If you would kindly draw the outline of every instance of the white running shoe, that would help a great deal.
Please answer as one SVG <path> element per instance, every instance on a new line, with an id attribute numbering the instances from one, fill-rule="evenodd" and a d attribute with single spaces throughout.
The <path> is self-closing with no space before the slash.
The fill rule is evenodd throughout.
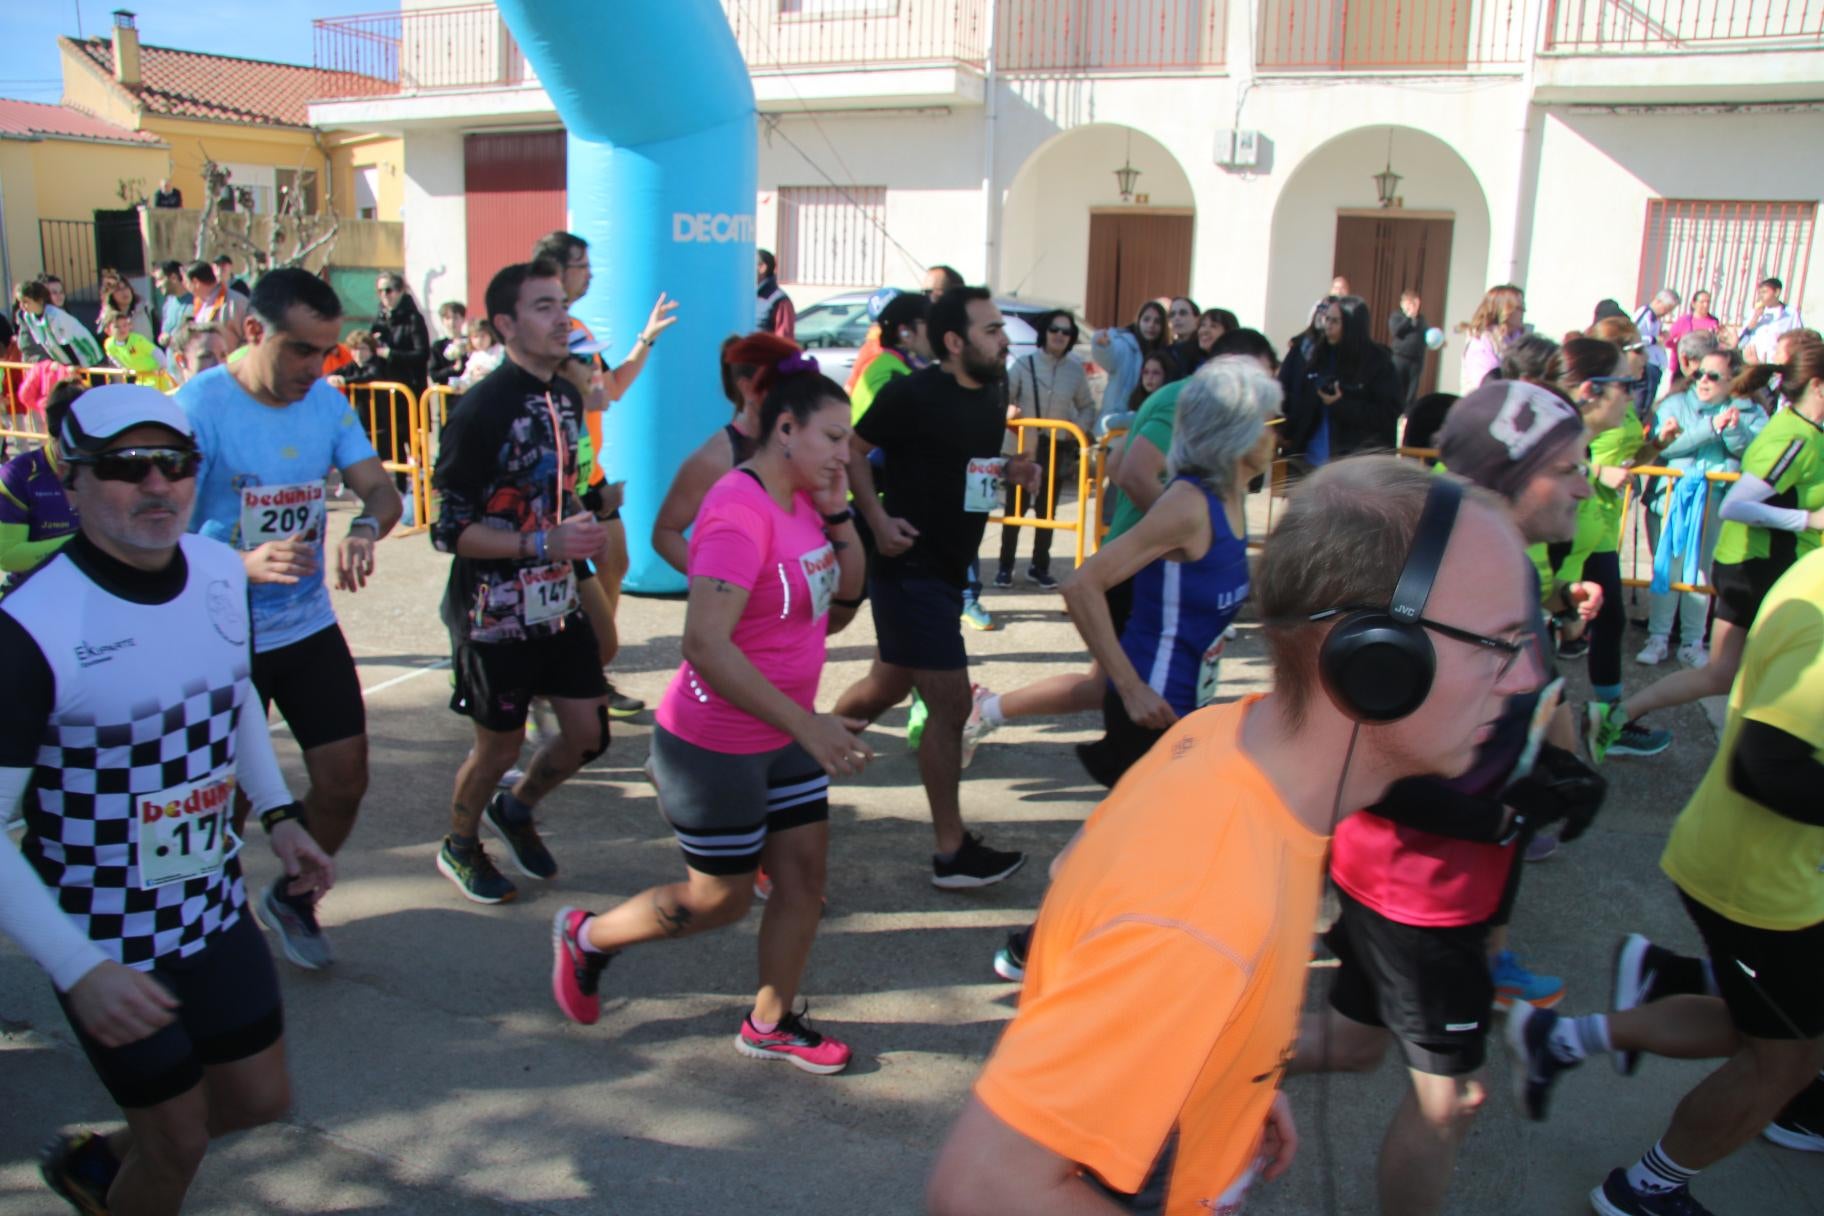
<path id="1" fill-rule="evenodd" d="M 1663 662 L 1670 655 L 1670 645 L 1667 637 L 1655 634 L 1650 636 L 1646 644 L 1636 656 L 1636 662 L 1642 665 L 1655 666 Z"/>
<path id="2" fill-rule="evenodd" d="M 962 738 L 961 767 L 968 768 L 973 759 L 977 746 L 1002 723 L 986 721 L 982 711 L 985 700 L 993 695 L 992 690 L 980 685 L 974 685 L 972 689 L 972 709 L 963 729 Z"/>
<path id="3" fill-rule="evenodd" d="M 1678 650 L 1677 655 L 1679 662 L 1692 669 L 1700 669 L 1707 665 L 1709 658 L 1708 649 L 1700 642 L 1681 645 Z"/>

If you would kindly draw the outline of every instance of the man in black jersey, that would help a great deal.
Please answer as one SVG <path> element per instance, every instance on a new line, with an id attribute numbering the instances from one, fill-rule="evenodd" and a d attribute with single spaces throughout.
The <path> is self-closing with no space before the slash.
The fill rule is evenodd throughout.
<path id="1" fill-rule="evenodd" d="M 508 351 L 500 367 L 463 395 L 447 426 L 433 482 L 443 501 L 430 535 L 436 548 L 455 556 L 441 612 L 451 635 L 456 686 L 450 708 L 474 720 L 475 746 L 457 773 L 449 832 L 438 855 L 437 868 L 474 902 L 497 903 L 515 898 L 516 888 L 491 863 L 476 834 L 483 821 L 505 841 L 512 864 L 528 877 L 554 878 L 557 865 L 533 826 L 533 807 L 609 744 L 608 699 L 595 635 L 579 603 L 574 563 L 601 550 L 605 528 L 579 501 L 577 446 L 583 423 L 583 396 L 560 371 L 569 354 L 570 324 L 560 266 L 542 259 L 507 267 L 495 275 L 486 292 L 487 313 Z M 519 754 L 532 697 L 548 698 L 561 730 L 542 739 L 527 770 L 509 791 L 495 787 Z"/>
<path id="2" fill-rule="evenodd" d="M 929 311 L 926 334 L 942 362 L 885 383 L 852 434 L 849 476 L 856 510 L 872 530 L 878 556 L 870 571 L 870 596 L 878 639 L 878 653 L 868 675 L 842 695 L 834 713 L 871 721 L 916 689 L 929 711 L 917 755 L 936 833 L 932 883 L 942 889 L 981 887 L 1002 881 L 1024 864 L 1024 853 L 996 850 L 964 828 L 960 807 L 961 740 L 972 701 L 961 624 L 964 588 L 990 513 L 999 509 L 1007 480 L 1038 490 L 1038 464 L 1000 455 L 1006 430 L 1005 361 L 1009 344 L 1002 315 L 986 288 L 960 287 L 947 292 Z M 867 456 L 878 447 L 885 456 L 884 500 L 875 494 L 875 470 Z"/>

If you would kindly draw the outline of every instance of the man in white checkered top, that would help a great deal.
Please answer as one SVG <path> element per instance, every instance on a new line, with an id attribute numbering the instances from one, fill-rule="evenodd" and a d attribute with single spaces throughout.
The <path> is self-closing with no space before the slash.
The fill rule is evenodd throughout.
<path id="1" fill-rule="evenodd" d="M 275 1120 L 290 1103 L 279 993 L 272 959 L 248 911 L 232 821 L 235 788 L 246 792 L 295 891 L 325 891 L 333 882 L 333 862 L 310 837 L 279 770 L 251 682 L 250 619 L 245 571 L 238 554 L 218 542 L 185 534 L 201 457 L 182 408 L 147 386 L 108 385 L 78 396 L 57 443 L 81 532 L 0 604 L 0 823 L 24 818 L 21 848 L 0 845 L 0 929 L 45 969 L 78 1040 L 127 1121 L 120 1132 L 58 1136 L 46 1149 L 41 1169 L 48 1184 L 82 1213 L 176 1214 L 212 1137 Z"/>

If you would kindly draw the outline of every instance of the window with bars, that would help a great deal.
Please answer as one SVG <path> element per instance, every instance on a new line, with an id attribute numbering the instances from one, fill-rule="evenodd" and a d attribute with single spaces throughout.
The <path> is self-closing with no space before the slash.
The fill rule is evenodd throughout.
<path id="1" fill-rule="evenodd" d="M 781 282 L 810 285 L 851 286 L 876 286 L 885 279 L 885 187 L 852 186 L 848 187 L 781 187 L 777 192 L 778 216 L 778 275 Z"/>
<path id="2" fill-rule="evenodd" d="M 1646 304 L 1660 288 L 1672 288 L 1687 305 L 1696 290 L 1712 292 L 1711 312 L 1725 322 L 1740 322 L 1751 310 L 1756 284 L 1770 276 L 1783 280 L 1786 300 L 1798 300 L 1803 294 L 1817 211 L 1817 202 L 1655 199 L 1648 203 L 1636 307 Z"/>

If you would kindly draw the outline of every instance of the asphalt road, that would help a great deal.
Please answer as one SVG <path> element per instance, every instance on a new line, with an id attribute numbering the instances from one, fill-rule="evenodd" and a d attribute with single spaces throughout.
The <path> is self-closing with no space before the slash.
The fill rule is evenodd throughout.
<path id="1" fill-rule="evenodd" d="M 996 844 L 1028 849 L 1033 861 L 1009 883 L 977 893 L 940 893 L 929 885 L 930 824 L 898 709 L 872 735 L 881 757 L 866 775 L 834 790 L 829 906 L 805 984 L 815 1018 L 856 1048 L 849 1072 L 828 1079 L 740 1058 L 730 1045 L 752 989 L 755 915 L 722 933 L 628 951 L 606 975 L 603 1020 L 587 1029 L 564 1021 L 549 998 L 549 918 L 565 902 L 600 906 L 682 871 L 641 773 L 650 715 L 617 726 L 611 751 L 548 801 L 540 816 L 562 872 L 551 884 L 522 880 L 520 901 L 491 909 L 464 902 L 433 868 L 454 769 L 467 747 L 466 723 L 448 711 L 447 644 L 435 611 L 448 564 L 422 536 L 383 543 L 376 582 L 336 601 L 368 691 L 373 783 L 322 918 L 341 957 L 334 969 L 310 975 L 281 962 L 296 1105 L 285 1122 L 219 1143 L 204 1164 L 188 1210 L 194 1213 L 507 1213 L 916 1212 L 932 1156 L 1015 1002 L 988 964 L 1005 931 L 1030 919 L 1042 895 L 1046 863 L 1097 800 L 1070 749 L 1100 727 L 1092 716 L 1006 727 L 983 746 L 964 784 L 965 815 Z M 1666 716 L 1679 741 L 1663 758 L 1613 762 L 1614 795 L 1589 836 L 1528 873 L 1513 938 L 1537 968 L 1566 976 L 1570 1012 L 1606 1003 L 1610 950 L 1631 929 L 1687 951 L 1698 943 L 1656 861 L 1668 827 L 1716 746 L 1710 716 L 1693 706 Z M 1495 1049 L 1486 1073 L 1491 1097 L 1460 1156 L 1451 1213 L 1583 1213 L 1586 1191 L 1655 1142 L 1677 1100 L 1710 1066 L 1650 1059 L 1625 1081 L 1600 1060 L 1562 1081 L 1550 1123 L 1527 1123 L 1509 1100 L 1509 1062 Z M 62 1211 L 36 1178 L 35 1149 L 53 1128 L 108 1124 L 115 1116 L 34 966 L 0 942 L 0 1216 Z M 1304 1146 L 1290 1176 L 1255 1193 L 1256 1213 L 1372 1212 L 1375 1147 L 1407 1080 L 1391 1057 L 1377 1073 L 1290 1083 Z M 969 636 L 975 678 L 1002 691 L 1085 663 L 1057 597 L 1028 587 L 987 597 L 1001 629 Z M 1695 1191 L 1719 1214 L 1824 1212 L 1824 1160 L 1755 1142 L 1700 1177 Z M 623 600 L 621 686 L 655 701 L 675 667 L 684 607 L 678 600 Z M 832 643 L 824 705 L 863 670 L 873 644 L 866 614 Z M 1246 624 L 1223 665 L 1236 693 L 1258 686 L 1265 671 L 1256 630 Z M 257 839 L 248 849 L 250 886 L 275 872 Z M 280 728 L 280 757 L 300 790 L 298 751 Z M 1568 664 L 1574 695 L 1588 691 L 1581 664 Z M 1320 1002 L 1325 973 L 1315 970 L 1310 1003 Z"/>

